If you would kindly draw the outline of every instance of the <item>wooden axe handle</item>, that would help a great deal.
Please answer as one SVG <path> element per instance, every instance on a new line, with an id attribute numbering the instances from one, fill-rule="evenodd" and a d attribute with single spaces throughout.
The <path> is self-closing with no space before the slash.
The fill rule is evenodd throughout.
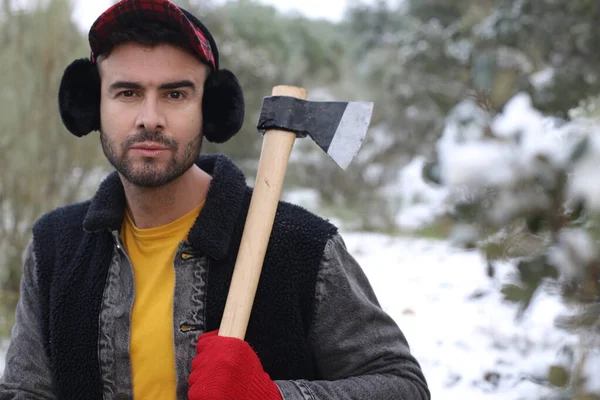
<path id="1" fill-rule="evenodd" d="M 219 330 L 219 335 L 244 339 L 266 252 L 269 241 L 289 159 L 296 137 L 296 133 L 280 130 L 270 130 L 265 132 L 258 167 L 256 179 L 245 225 L 223 316 Z M 272 96 L 288 96 L 306 99 L 307 95 L 306 89 L 288 86 L 275 86 L 272 92 Z"/>

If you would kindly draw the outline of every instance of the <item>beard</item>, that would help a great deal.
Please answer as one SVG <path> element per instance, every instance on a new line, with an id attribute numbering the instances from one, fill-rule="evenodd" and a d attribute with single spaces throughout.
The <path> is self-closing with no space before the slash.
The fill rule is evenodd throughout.
<path id="1" fill-rule="evenodd" d="M 103 151 L 110 164 L 129 182 L 137 187 L 152 188 L 163 186 L 177 179 L 193 166 L 200 153 L 202 145 L 202 137 L 201 132 L 191 141 L 187 144 L 180 154 L 179 149 L 179 144 L 174 140 L 157 131 L 141 131 L 129 137 L 119 146 L 110 140 L 103 130 L 100 130 L 100 139 Z M 151 141 L 165 146 L 174 153 L 165 166 L 163 162 L 150 157 L 143 157 L 140 161 L 128 156 L 128 151 L 131 146 L 146 141 Z"/>

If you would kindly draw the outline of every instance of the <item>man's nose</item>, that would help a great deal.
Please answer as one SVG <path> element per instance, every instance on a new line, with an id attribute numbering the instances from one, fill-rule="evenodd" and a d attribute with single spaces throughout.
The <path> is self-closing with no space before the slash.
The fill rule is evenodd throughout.
<path id="1" fill-rule="evenodd" d="M 146 96 L 141 104 L 136 125 L 138 129 L 144 129 L 148 131 L 152 131 L 163 130 L 165 127 L 165 118 L 159 102 L 158 98 L 154 96 Z"/>

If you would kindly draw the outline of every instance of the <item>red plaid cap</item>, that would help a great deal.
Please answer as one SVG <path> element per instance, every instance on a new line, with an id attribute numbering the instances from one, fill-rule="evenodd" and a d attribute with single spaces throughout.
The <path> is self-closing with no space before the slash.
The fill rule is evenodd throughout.
<path id="1" fill-rule="evenodd" d="M 91 61 L 95 63 L 98 56 L 104 47 L 111 33 L 117 29 L 128 26 L 131 22 L 143 19 L 161 22 L 181 30 L 183 34 L 187 35 L 190 46 L 202 60 L 208 64 L 214 70 L 216 66 L 215 57 L 211 48 L 210 43 L 200 28 L 192 23 L 185 15 L 180 8 L 168 0 L 121 0 L 106 10 L 93 24 L 89 33 L 89 41 L 91 48 Z"/>

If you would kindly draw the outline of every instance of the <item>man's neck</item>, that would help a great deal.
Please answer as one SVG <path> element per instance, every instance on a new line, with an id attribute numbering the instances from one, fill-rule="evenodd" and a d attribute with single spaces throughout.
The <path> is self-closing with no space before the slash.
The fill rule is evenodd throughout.
<path id="1" fill-rule="evenodd" d="M 176 220 L 199 206 L 206 198 L 212 177 L 195 165 L 180 177 L 169 184 L 156 188 L 143 188 L 132 185 L 121 176 L 124 187 L 128 210 L 137 228 L 144 229 L 162 226 Z"/>

